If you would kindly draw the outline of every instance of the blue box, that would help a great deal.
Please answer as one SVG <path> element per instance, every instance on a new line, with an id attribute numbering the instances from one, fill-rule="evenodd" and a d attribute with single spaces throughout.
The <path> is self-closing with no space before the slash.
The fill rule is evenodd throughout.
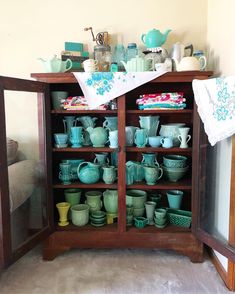
<path id="1" fill-rule="evenodd" d="M 78 51 L 82 52 L 83 50 L 83 43 L 67 42 L 65 42 L 65 50 L 72 51 Z"/>

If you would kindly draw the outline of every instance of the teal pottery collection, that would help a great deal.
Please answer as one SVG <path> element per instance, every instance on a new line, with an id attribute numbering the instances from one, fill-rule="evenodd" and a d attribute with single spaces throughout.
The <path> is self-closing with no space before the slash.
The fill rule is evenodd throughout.
<path id="1" fill-rule="evenodd" d="M 98 182 L 100 178 L 100 166 L 94 163 L 88 162 L 83 162 L 79 164 L 77 171 L 79 180 L 83 183 L 86 184 L 93 184 Z"/>
<path id="2" fill-rule="evenodd" d="M 72 179 L 71 172 L 71 165 L 68 163 L 60 163 L 59 179 L 61 180 L 62 184 L 67 185 L 71 184 L 71 177 Z"/>
<path id="3" fill-rule="evenodd" d="M 90 139 L 93 145 L 93 147 L 104 147 L 108 140 L 108 133 L 107 129 L 103 128 L 104 127 L 95 127 L 97 128 L 88 127 L 87 130 L 90 136 Z"/>

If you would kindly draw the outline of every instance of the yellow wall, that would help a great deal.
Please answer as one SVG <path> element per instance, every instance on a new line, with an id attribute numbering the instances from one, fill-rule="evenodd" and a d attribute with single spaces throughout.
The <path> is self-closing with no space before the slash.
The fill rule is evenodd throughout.
<path id="1" fill-rule="evenodd" d="M 156 28 L 164 31 L 169 28 L 173 30 L 170 35 L 165 47 L 169 47 L 177 40 L 187 43 L 192 42 L 196 47 L 204 48 L 206 41 L 206 31 L 207 1 L 203 0 L 172 0 L 167 2 L 159 0 L 127 0 L 123 1 L 111 0 L 93 0 L 85 1 L 71 0 L 67 2 L 63 0 L 31 0 L 19 1 L 11 0 L 5 1 L 1 0 L 0 37 L 1 35 L 0 58 L 0 74 L 19 77 L 29 77 L 31 72 L 43 72 L 43 67 L 37 57 L 52 57 L 54 53 L 59 55 L 64 46 L 64 41 L 69 41 L 82 42 L 89 45 L 91 51 L 93 47 L 90 32 L 84 32 L 84 27 L 92 26 L 95 33 L 106 30 L 112 35 L 112 42 L 114 43 L 118 41 L 123 43 L 134 42 L 141 44 L 140 37 L 142 33 L 145 33 L 152 28 Z"/>

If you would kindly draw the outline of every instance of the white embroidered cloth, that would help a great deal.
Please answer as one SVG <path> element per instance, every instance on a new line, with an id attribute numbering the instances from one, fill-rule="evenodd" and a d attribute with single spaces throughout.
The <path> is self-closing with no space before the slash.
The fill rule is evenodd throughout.
<path id="1" fill-rule="evenodd" d="M 89 109 L 94 109 L 99 106 L 112 100 L 113 99 L 118 97 L 137 87 L 150 81 L 166 73 L 166 71 L 159 72 L 153 71 L 151 72 L 113 72 L 96 72 L 92 73 L 80 72 L 73 72 L 73 73 L 79 84 L 82 90 L 84 95 L 88 102 Z"/>
<path id="2" fill-rule="evenodd" d="M 206 134 L 208 135 L 208 140 L 212 146 L 216 144 L 219 141 L 229 137 L 235 133 L 235 76 L 228 77 L 215 78 L 204 80 L 193 80 L 192 84 L 194 93 L 195 101 L 198 107 L 198 111 L 202 121 L 203 121 Z"/>

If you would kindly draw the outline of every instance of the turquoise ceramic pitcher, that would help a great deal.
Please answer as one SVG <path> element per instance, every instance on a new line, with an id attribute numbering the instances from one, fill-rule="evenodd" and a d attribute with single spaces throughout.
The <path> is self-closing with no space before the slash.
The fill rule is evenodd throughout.
<path id="1" fill-rule="evenodd" d="M 83 183 L 88 184 L 92 184 L 98 182 L 100 178 L 100 165 L 94 164 L 96 163 L 87 162 L 83 162 L 79 164 L 77 171 L 79 180 Z"/>

